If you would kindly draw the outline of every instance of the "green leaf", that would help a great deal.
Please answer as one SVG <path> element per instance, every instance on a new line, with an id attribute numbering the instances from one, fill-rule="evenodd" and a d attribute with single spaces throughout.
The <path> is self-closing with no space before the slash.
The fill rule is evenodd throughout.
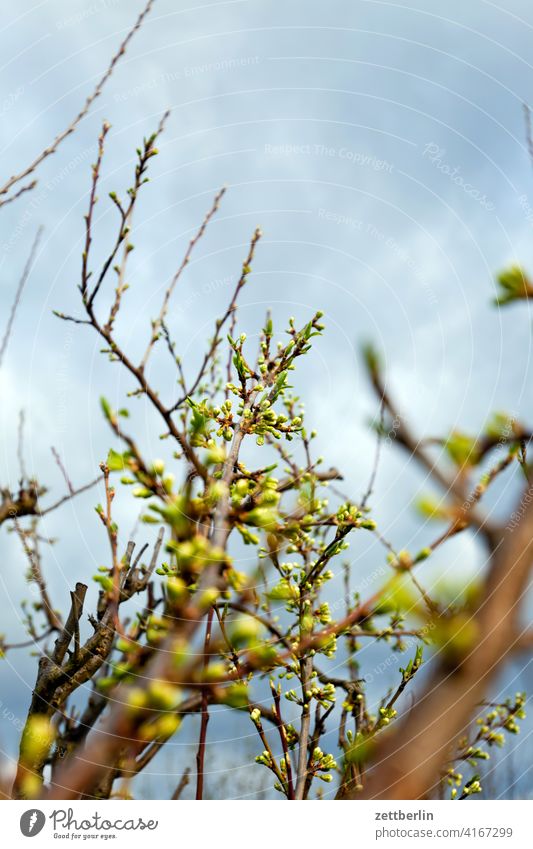
<path id="1" fill-rule="evenodd" d="M 431 496 L 423 495 L 415 503 L 416 509 L 425 517 L 435 520 L 446 520 L 450 518 L 450 514 L 447 508 L 441 504 L 436 499 Z"/>
<path id="2" fill-rule="evenodd" d="M 100 399 L 100 405 L 105 417 L 109 422 L 113 417 L 113 412 L 111 407 L 109 403 L 106 398 L 102 396 Z"/>

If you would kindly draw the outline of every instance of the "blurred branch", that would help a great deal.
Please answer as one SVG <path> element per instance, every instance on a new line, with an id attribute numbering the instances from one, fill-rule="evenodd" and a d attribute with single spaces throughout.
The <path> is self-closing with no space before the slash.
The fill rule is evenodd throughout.
<path id="1" fill-rule="evenodd" d="M 255 253 L 257 244 L 262 235 L 261 231 L 258 227 L 254 233 L 251 240 L 248 255 L 243 264 L 243 268 L 229 304 L 224 314 L 216 321 L 215 328 L 215 332 L 210 345 L 205 355 L 193 384 L 189 388 L 187 392 L 170 408 L 169 412 L 175 411 L 186 401 L 187 397 L 192 396 L 206 373 L 207 368 L 215 353 L 221 341 L 221 333 L 222 329 L 235 311 L 239 295 L 246 282 Z"/>

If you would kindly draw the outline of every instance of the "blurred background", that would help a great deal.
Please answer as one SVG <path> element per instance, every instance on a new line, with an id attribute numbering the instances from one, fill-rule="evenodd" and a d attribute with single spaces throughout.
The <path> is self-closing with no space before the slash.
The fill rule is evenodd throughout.
<path id="1" fill-rule="evenodd" d="M 493 307 L 495 273 L 513 263 L 533 268 L 533 183 L 522 105 L 533 99 L 533 8 L 524 0 L 458 2 L 361 0 L 327 2 L 240 0 L 191 4 L 190 0 L 159 0 L 87 118 L 40 170 L 38 188 L 2 210 L 0 254 L 2 316 L 6 320 L 36 229 L 46 228 L 0 373 L 1 485 L 16 488 L 20 473 L 16 452 L 19 410 L 25 410 L 25 463 L 50 489 L 50 501 L 62 495 L 65 486 L 50 449 L 55 446 L 75 486 L 94 478 L 113 441 L 98 407 L 101 394 L 120 407 L 134 386 L 120 368 L 106 360 L 92 331 L 56 320 L 51 311 L 77 312 L 83 225 L 98 134 L 104 119 L 111 123 L 95 225 L 95 257 L 105 257 L 117 218 L 106 192 L 123 193 L 131 183 L 137 145 L 154 130 L 166 108 L 171 114 L 134 220 L 127 300 L 118 329 L 125 348 L 134 353 L 143 350 L 165 289 L 218 188 L 228 186 L 223 204 L 182 279 L 167 321 L 191 375 L 219 313 L 226 307 L 255 226 L 263 229 L 250 281 L 242 295 L 238 326 L 253 340 L 269 307 L 280 331 L 292 314 L 301 322 L 318 308 L 325 312 L 326 331 L 297 373 L 295 384 L 306 403 L 307 424 L 317 428 L 319 451 L 345 474 L 344 490 L 357 500 L 366 487 L 373 463 L 375 439 L 369 427 L 378 409 L 360 361 L 360 343 L 371 340 L 382 354 L 391 394 L 421 436 L 444 436 L 456 427 L 477 434 L 495 410 L 531 424 L 531 318 L 527 306 Z M 3 9 L 1 22 L 0 141 L 3 179 L 22 167 L 72 120 L 143 5 L 137 0 L 22 0 Z M 42 530 L 58 542 L 45 552 L 44 566 L 55 605 L 64 607 L 74 581 L 89 578 L 107 558 L 107 542 L 93 508 L 101 496 L 93 490 L 47 517 Z M 381 531 L 398 548 L 417 550 L 436 535 L 412 505 L 433 487 L 413 461 L 392 444 L 384 448 L 371 507 Z M 237 797 L 269 795 L 270 777 L 252 764 L 257 748 L 254 732 L 221 708 L 209 728 L 207 794 Z M 0 749 L 12 760 L 35 676 L 35 659 L 26 651 L 10 652 L 0 667 Z M 488 764 L 485 796 L 532 797 L 532 723 L 525 721 L 521 736 Z M 484 549 L 470 531 L 451 541 L 419 572 L 427 587 L 473 581 L 484 567 Z M 197 729 L 192 719 L 139 779 L 139 796 L 167 799 L 185 767 L 193 765 Z M 20 601 L 31 596 L 24 578 L 26 565 L 18 539 L 2 527 L 2 633 L 23 640 Z M 355 588 L 369 586 L 382 573 L 385 552 L 370 541 L 357 539 L 350 551 Z M 149 457 L 166 456 L 158 422 L 141 402 L 129 401 L 139 441 Z M 403 660 L 384 646 L 368 652 L 369 692 L 378 697 Z M 532 686 L 531 658 L 517 656 L 493 687 L 495 700 Z M 520 484 L 516 474 L 506 474 L 486 502 L 496 515 L 509 514 Z M 167 400 L 176 395 L 175 374 L 167 356 L 155 356 L 149 374 Z M 115 502 L 123 545 L 137 522 L 138 506 L 125 491 Z M 152 537 L 143 526 L 135 532 L 139 542 Z M 332 592 L 342 595 L 340 574 Z"/>

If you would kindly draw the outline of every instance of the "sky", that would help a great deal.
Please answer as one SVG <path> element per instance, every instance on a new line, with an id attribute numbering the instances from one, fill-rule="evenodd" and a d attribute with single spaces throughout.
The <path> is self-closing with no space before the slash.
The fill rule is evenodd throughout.
<path id="1" fill-rule="evenodd" d="M 137 145 L 155 129 L 164 110 L 172 110 L 134 223 L 129 295 L 119 334 L 130 351 L 141 351 L 165 288 L 218 188 L 228 186 L 221 210 L 196 250 L 169 315 L 169 324 L 191 374 L 217 316 L 226 304 L 255 227 L 263 229 L 249 286 L 243 292 L 238 325 L 253 340 L 269 307 L 280 330 L 292 314 L 302 321 L 320 307 L 325 313 L 326 331 L 296 377 L 325 462 L 343 469 L 349 491 L 363 493 L 372 467 L 374 439 L 367 424 L 377 410 L 359 358 L 360 343 L 371 340 L 382 353 L 392 394 L 421 436 L 444 436 L 456 427 L 476 433 L 496 409 L 527 421 L 531 403 L 531 316 L 525 307 L 493 308 L 495 273 L 513 263 L 532 268 L 533 186 L 522 105 L 533 100 L 533 10 L 528 2 L 385 2 L 370 0 L 317 2 L 250 0 L 190 4 L 190 0 L 159 0 L 90 114 L 40 170 L 38 188 L 3 210 L 0 235 L 1 313 L 6 317 L 35 232 L 42 223 L 44 233 L 0 374 L 2 445 L 0 468 L 2 485 L 15 487 L 20 473 L 16 453 L 18 410 L 25 410 L 25 464 L 59 496 L 65 487 L 49 448 L 54 445 L 77 486 L 94 477 L 111 441 L 97 401 L 103 392 L 117 405 L 132 387 L 124 373 L 99 354 L 99 344 L 89 330 L 58 322 L 51 310 L 76 311 L 85 212 L 98 133 L 104 119 L 110 124 L 95 231 L 95 256 L 104 256 L 117 219 L 105 193 L 129 186 Z M 22 167 L 71 121 L 143 4 L 135 0 L 21 0 L 2 11 L 2 73 L 0 79 L 0 161 L 4 178 Z M 416 548 L 434 534 L 413 512 L 413 499 L 433 486 L 395 445 L 384 449 L 372 506 L 383 532 L 400 548 Z M 51 588 L 63 602 L 79 572 L 90 576 L 105 556 L 105 541 L 90 510 L 97 499 L 91 492 L 50 517 L 45 532 L 60 539 L 46 559 Z M 16 540 L 3 527 L 1 580 L 6 600 L 4 631 L 21 633 L 19 603 L 25 593 L 23 560 Z M 484 553 L 473 536 L 464 535 L 429 567 L 427 575 L 474 575 L 484 566 Z M 33 675 L 32 661 L 19 656 L 4 667 L 5 705 L 21 716 Z M 142 446 L 155 457 L 162 452 L 156 420 L 140 406 L 134 417 Z M 155 356 L 151 373 L 168 399 L 177 391 L 169 361 Z M 507 476 L 489 503 L 498 513 L 508 511 L 517 493 L 517 479 Z M 353 553 L 361 576 L 371 573 L 382 554 L 368 547 Z M 136 520 L 129 501 L 117 507 L 125 537 Z M 532 676 L 523 662 L 511 687 Z"/>

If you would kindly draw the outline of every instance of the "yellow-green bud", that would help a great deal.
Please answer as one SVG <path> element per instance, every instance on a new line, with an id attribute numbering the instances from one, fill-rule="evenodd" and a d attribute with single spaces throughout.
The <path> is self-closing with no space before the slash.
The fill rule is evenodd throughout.
<path id="1" fill-rule="evenodd" d="M 176 604 L 180 604 L 184 602 L 188 596 L 188 592 L 186 584 L 180 577 L 172 576 L 167 579 L 166 585 L 167 593 L 170 601 Z"/>
<path id="2" fill-rule="evenodd" d="M 30 763 L 38 761 L 46 756 L 55 738 L 55 731 L 49 718 L 44 715 L 35 714 L 29 718 L 24 730 L 21 746 L 21 750 L 22 760 L 26 763 Z"/>

